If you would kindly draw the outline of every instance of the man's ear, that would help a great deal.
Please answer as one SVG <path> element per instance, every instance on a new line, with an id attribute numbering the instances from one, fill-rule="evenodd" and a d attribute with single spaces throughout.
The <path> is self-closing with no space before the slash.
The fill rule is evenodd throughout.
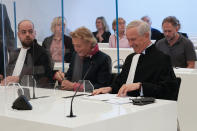
<path id="1" fill-rule="evenodd" d="M 34 34 L 36 37 L 36 31 L 34 29 Z"/>
<path id="2" fill-rule="evenodd" d="M 150 34 L 151 33 L 147 32 L 143 35 L 147 38 L 150 38 Z"/>
<path id="3" fill-rule="evenodd" d="M 175 29 L 176 29 L 176 32 L 178 32 L 179 28 L 177 25 Z"/>

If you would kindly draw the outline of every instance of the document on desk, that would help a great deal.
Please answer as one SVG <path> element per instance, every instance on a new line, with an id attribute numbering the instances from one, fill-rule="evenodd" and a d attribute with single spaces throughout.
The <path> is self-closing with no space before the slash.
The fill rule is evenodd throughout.
<path id="1" fill-rule="evenodd" d="M 99 94 L 101 95 L 89 96 L 84 96 L 84 98 L 92 100 L 104 101 L 108 103 L 115 104 L 122 104 L 131 103 L 131 101 L 130 97 L 117 97 L 117 94 Z"/>

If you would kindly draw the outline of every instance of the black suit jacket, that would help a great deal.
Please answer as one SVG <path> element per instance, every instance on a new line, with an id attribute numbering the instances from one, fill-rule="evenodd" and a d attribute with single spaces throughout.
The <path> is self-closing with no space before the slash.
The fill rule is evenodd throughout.
<path id="1" fill-rule="evenodd" d="M 64 39 L 65 53 L 64 60 L 66 63 L 70 63 L 72 55 L 72 54 L 74 51 L 73 44 L 72 43 L 72 39 L 69 37 L 65 35 L 64 34 Z M 45 39 L 42 44 L 43 47 L 46 48 L 49 53 L 50 53 L 50 47 L 52 43 L 53 37 L 54 37 L 52 34 L 52 36 L 45 38 Z"/>
<path id="2" fill-rule="evenodd" d="M 102 34 L 103 40 L 102 39 L 101 43 L 108 43 L 109 42 L 109 38 L 111 34 L 111 33 L 107 31 L 106 33 L 106 31 Z M 96 36 L 98 32 L 98 31 L 94 32 L 93 33 L 94 37 L 98 40 L 96 41 L 99 42 L 99 40 Z"/>
<path id="3" fill-rule="evenodd" d="M 164 37 L 162 33 L 158 30 L 154 28 L 151 28 L 151 40 L 156 40 L 156 42 Z"/>
<path id="4" fill-rule="evenodd" d="M 141 82 L 143 90 L 144 96 L 154 97 L 160 99 L 164 99 L 175 100 L 177 99 L 178 91 L 179 87 L 171 64 L 170 57 L 164 54 L 155 47 L 155 45 L 153 45 L 146 49 L 145 54 L 140 56 L 137 66 L 134 78 L 134 83 L 137 82 Z M 113 93 L 117 93 L 123 84 L 125 84 L 127 79 L 131 64 L 134 54 L 135 53 L 131 54 L 127 57 L 122 69 L 122 72 L 118 75 L 116 79 L 112 85 L 112 91 Z M 129 96 L 139 96 L 139 90 L 135 91 L 133 91 L 128 93 Z"/>
<path id="5" fill-rule="evenodd" d="M 46 50 L 42 47 L 40 45 L 39 46 L 35 40 L 33 44 L 27 52 L 25 60 L 22 71 L 21 70 L 20 78 L 21 78 L 25 75 L 33 75 L 34 73 L 34 76 L 37 81 L 38 86 L 42 87 L 46 85 L 51 82 L 52 76 L 52 67 L 50 63 L 50 59 L 48 55 Z M 17 50 L 10 52 L 10 57 L 9 62 L 7 68 L 7 76 L 11 76 L 13 72 L 16 62 L 20 52 L 20 49 L 17 49 Z M 34 65 L 34 69 L 33 67 Z"/>

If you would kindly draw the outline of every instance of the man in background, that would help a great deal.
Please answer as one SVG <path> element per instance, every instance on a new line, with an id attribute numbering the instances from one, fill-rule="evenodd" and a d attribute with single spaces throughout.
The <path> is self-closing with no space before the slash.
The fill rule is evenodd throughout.
<path id="1" fill-rule="evenodd" d="M 165 38 L 162 39 L 157 42 L 157 48 L 163 52 L 171 57 L 171 61 L 173 66 L 177 67 L 186 68 L 193 68 L 195 67 L 196 55 L 194 47 L 192 42 L 187 38 L 182 35 L 183 34 L 178 33 L 179 27 L 179 23 L 176 17 L 172 16 L 168 16 L 163 20 L 162 25 L 163 30 Z"/>
<path id="2" fill-rule="evenodd" d="M 151 30 L 151 40 L 156 40 L 156 42 L 161 39 L 163 38 L 163 34 L 158 30 L 154 28 L 151 27 L 152 22 L 150 17 L 148 16 L 144 16 L 140 19 L 145 22 L 150 26 Z"/>

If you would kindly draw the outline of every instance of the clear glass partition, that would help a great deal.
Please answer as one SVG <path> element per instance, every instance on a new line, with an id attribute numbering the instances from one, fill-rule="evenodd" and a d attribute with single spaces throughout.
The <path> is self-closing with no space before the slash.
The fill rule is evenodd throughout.
<path id="1" fill-rule="evenodd" d="M 8 64 L 9 58 L 9 53 L 7 52 L 14 50 L 15 48 L 14 26 L 12 22 L 14 21 L 13 16 L 13 8 L 12 4 L 14 4 L 10 1 L 1 1 L 0 4 L 0 11 L 1 9 L 0 18 L 0 37 L 0 74 L 1 79 L 3 79 L 2 77 L 6 76 L 6 74 L 7 74 L 5 70 L 6 70 L 6 65 Z"/>
<path id="2" fill-rule="evenodd" d="M 19 82 L 23 79 L 23 75 L 30 75 L 35 76 L 37 73 L 39 77 L 35 77 L 37 83 L 35 84 L 48 88 L 50 84 L 54 85 L 55 81 L 52 80 L 48 81 L 45 79 L 40 79 L 40 76 L 48 75 L 46 76 L 52 78 L 55 70 L 59 70 L 66 72 L 68 68 L 68 64 L 61 64 L 64 63 L 69 63 L 74 49 L 68 49 L 62 44 L 62 49 L 58 49 L 60 54 L 66 54 L 61 57 L 55 58 L 55 56 L 50 54 L 56 47 L 52 48 L 46 43 L 50 43 L 53 40 L 54 30 L 52 26 L 56 20 L 56 25 L 60 26 L 59 31 L 61 29 L 67 37 L 71 31 L 73 31 L 79 27 L 84 26 L 88 28 L 93 32 L 97 32 L 96 21 L 97 17 L 101 16 L 105 18 L 107 24 L 108 30 L 113 36 L 118 35 L 114 32 L 120 30 L 115 30 L 112 24 L 116 17 L 120 17 L 124 19 L 125 23 L 125 28 L 128 23 L 135 19 L 141 19 L 142 16 L 148 15 L 151 19 L 152 24 L 151 27 L 156 28 L 162 33 L 161 25 L 162 21 L 166 16 L 173 15 L 180 19 L 180 21 L 183 25 L 181 31 L 188 33 L 188 36 L 197 34 L 189 25 L 188 23 L 192 23 L 197 20 L 193 17 L 193 21 L 188 21 L 191 19 L 190 16 L 180 13 L 182 8 L 177 8 L 173 8 L 173 5 L 165 5 L 167 4 L 162 2 L 148 1 L 144 1 L 144 4 L 140 3 L 140 1 L 120 1 L 114 0 L 100 1 L 82 0 L 74 1 L 66 0 L 62 1 L 60 0 L 56 1 L 50 0 L 33 0 L 35 1 L 27 0 L 1 0 L 0 27 L 1 25 L 0 32 L 0 75 L 1 73 L 0 79 L 6 78 L 13 75 L 14 68 L 22 46 L 20 38 L 17 36 L 17 32 L 21 32 L 18 29 L 18 24 L 23 20 L 32 20 L 35 33 L 35 37 L 37 41 L 32 46 L 33 49 L 28 49 L 27 57 L 29 58 L 27 65 L 27 60 L 24 61 L 27 66 L 26 71 L 22 70 L 22 75 L 20 75 Z M 49 57 L 49 61 L 44 57 L 39 56 L 41 52 L 37 49 L 37 45 L 43 46 L 47 51 Z M 113 66 L 119 67 L 116 63 L 118 59 L 114 54 L 112 58 L 112 63 L 115 63 Z M 163 4 L 175 13 L 168 11 L 164 13 Z M 121 49 L 119 53 L 120 63 L 118 64 L 122 64 L 125 62 L 122 59 Z M 61 37 L 57 37 L 54 41 L 64 42 Z M 184 6 L 184 2 L 177 2 L 180 7 Z M 191 3 L 195 1 L 192 1 L 189 5 L 191 8 L 191 13 L 194 9 Z M 41 85 L 38 83 L 46 82 L 46 80 L 49 85 L 45 84 Z M 159 7 L 162 9 L 156 8 L 149 8 L 153 5 L 155 7 Z M 102 43 L 109 46 L 109 41 L 105 43 Z M 178 1 L 174 1 L 170 4 L 174 4 Z M 37 57 L 38 57 L 40 61 L 36 61 Z M 66 57 L 70 55 L 70 59 Z M 173 11 L 178 10 L 177 13 Z M 62 18 L 62 14 L 64 19 L 58 19 Z M 65 29 L 62 30 L 63 25 Z M 15 71 L 20 74 L 18 70 Z M 187 9 L 187 15 L 189 12 Z M 8 66 L 8 61 L 10 63 Z M 186 17 L 187 19 L 182 18 Z M 101 50 L 103 47 L 100 47 Z M 132 53 L 132 49 L 130 48 Z M 165 15 L 158 15 L 163 14 Z"/>
<path id="3" fill-rule="evenodd" d="M 68 64 L 63 64 L 66 66 L 63 68 L 61 63 L 69 63 L 71 60 L 64 58 L 68 55 L 62 55 L 67 53 L 70 55 L 70 59 L 75 48 L 67 49 L 64 44 L 60 47 L 65 48 L 65 50 L 59 49 L 60 55 L 65 57 L 55 59 L 51 53 L 56 47 L 51 47 L 50 44 L 55 41 L 59 41 L 59 43 L 63 43 L 66 39 L 61 39 L 62 37 L 58 37 L 54 40 L 55 29 L 58 25 L 62 36 L 63 32 L 69 38 L 70 32 L 80 27 L 84 26 L 88 28 L 91 32 L 97 32 L 96 21 L 97 17 L 105 17 L 106 23 L 107 31 L 113 34 L 112 23 L 116 16 L 115 9 L 116 11 L 115 4 L 116 4 L 114 0 L 106 1 L 103 9 L 103 4 L 99 1 L 91 1 L 87 0 L 81 1 L 73 1 L 67 0 L 61 1 L 45 0 L 39 1 L 41 0 L 15 0 L 1 0 L 1 16 L 0 24 L 2 27 L 0 30 L 1 35 L 0 40 L 1 41 L 0 46 L 1 75 L 2 85 L 12 85 L 12 83 L 19 83 L 20 86 L 35 87 L 49 88 L 53 88 L 57 82 L 53 79 L 55 71 L 60 70 L 65 73 L 68 69 Z M 62 25 L 66 28 L 62 30 Z M 47 50 L 45 52 L 41 46 Z M 109 45 L 108 41 L 104 44 Z M 32 87 L 29 91 L 33 92 Z M 33 23 L 29 25 L 28 22 Z M 64 18 L 62 22 L 62 18 Z"/>

